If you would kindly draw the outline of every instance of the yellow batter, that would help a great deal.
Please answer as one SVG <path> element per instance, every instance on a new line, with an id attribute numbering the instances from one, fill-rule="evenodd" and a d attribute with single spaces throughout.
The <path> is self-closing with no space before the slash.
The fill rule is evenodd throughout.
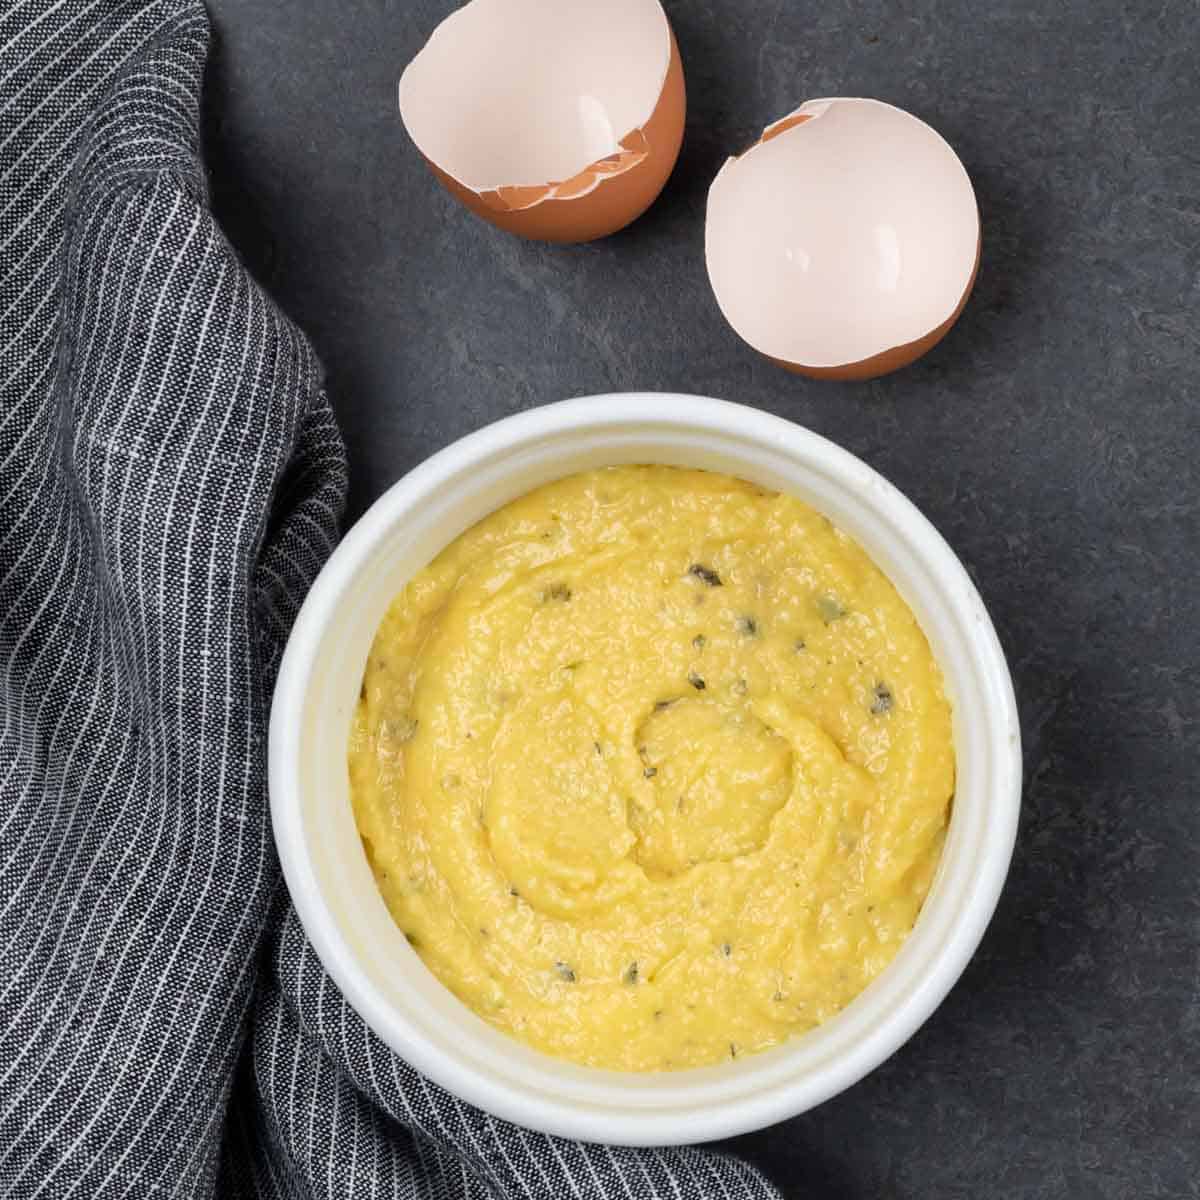
<path id="1" fill-rule="evenodd" d="M 573 476 L 514 501 L 460 537 L 402 590 L 382 623 L 369 658 L 349 752 L 353 804 L 363 841 L 387 906 L 427 965 L 462 1000 L 494 1025 L 554 1055 L 609 1069 L 661 1070 L 711 1063 L 764 1049 L 837 1013 L 889 962 L 914 923 L 939 861 L 955 782 L 950 712 L 930 649 L 909 609 L 859 546 L 800 501 L 723 476 L 661 467 L 622 467 Z"/>

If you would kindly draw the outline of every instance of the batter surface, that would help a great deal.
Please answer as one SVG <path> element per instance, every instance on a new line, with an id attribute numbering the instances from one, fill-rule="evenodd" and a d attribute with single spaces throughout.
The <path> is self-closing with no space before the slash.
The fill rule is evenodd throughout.
<path id="1" fill-rule="evenodd" d="M 585 1064 L 619 1069 L 664 1070 L 707 1064 L 765 1049 L 834 1015 L 889 962 L 912 927 L 939 862 L 954 784 L 951 715 L 927 641 L 897 591 L 855 543 L 801 501 L 716 474 L 661 467 L 619 467 L 569 477 L 514 501 L 457 539 L 396 598 L 374 639 L 349 749 L 353 805 L 369 860 L 390 912 L 436 977 L 489 1022 L 544 1051 Z"/>

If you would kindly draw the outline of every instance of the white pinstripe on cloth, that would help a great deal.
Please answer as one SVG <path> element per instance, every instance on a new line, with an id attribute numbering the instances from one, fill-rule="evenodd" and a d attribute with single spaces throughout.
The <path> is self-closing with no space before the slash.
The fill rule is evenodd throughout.
<path id="1" fill-rule="evenodd" d="M 0 16 L 0 1197 L 106 1200 L 115 1196 L 417 1197 L 771 1198 L 774 1190 L 738 1161 L 697 1150 L 638 1152 L 555 1141 L 493 1120 L 433 1087 L 375 1040 L 324 975 L 282 893 L 267 822 L 264 775 L 265 710 L 278 655 L 301 597 L 335 542 L 346 482 L 343 448 L 310 347 L 247 275 L 210 216 L 198 143 L 198 105 L 209 27 L 197 0 L 11 0 Z"/>

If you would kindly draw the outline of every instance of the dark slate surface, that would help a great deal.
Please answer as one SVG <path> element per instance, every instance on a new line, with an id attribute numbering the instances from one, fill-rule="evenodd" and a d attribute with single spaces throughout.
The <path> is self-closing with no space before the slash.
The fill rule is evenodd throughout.
<path id="1" fill-rule="evenodd" d="M 1200 1195 L 1200 804 L 1197 799 L 1198 583 L 1197 455 L 1200 450 L 1200 7 L 1192 0 L 1150 4 L 1104 0 L 825 4 L 707 0 L 670 3 L 693 99 L 681 164 L 658 205 L 629 231 L 595 247 L 550 249 L 503 237 L 459 209 L 433 184 L 401 129 L 393 103 L 399 71 L 452 1 L 213 0 L 219 43 L 210 76 L 208 142 L 219 215 L 254 270 L 310 334 L 325 362 L 352 455 L 355 512 L 428 453 L 495 417 L 578 393 L 644 388 L 702 392 L 760 406 L 815 428 L 862 456 L 909 494 L 942 530 L 976 576 L 1010 656 L 1022 710 L 1028 769 L 1024 819 L 1010 884 L 982 950 L 949 1000 L 915 1039 L 869 1079 L 817 1111 L 735 1143 L 792 1196 L 836 1200 L 973 1197 L 1179 1197 Z M 881 382 L 851 386 L 800 381 L 757 359 L 721 321 L 701 261 L 706 186 L 723 158 L 805 97 L 874 95 L 913 110 L 947 135 L 975 180 L 985 228 L 981 281 L 957 329 L 922 364 Z"/>

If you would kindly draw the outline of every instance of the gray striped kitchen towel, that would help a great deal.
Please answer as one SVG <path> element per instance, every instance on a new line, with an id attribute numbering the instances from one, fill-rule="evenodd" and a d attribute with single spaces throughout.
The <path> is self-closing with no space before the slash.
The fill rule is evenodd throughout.
<path id="1" fill-rule="evenodd" d="M 552 1140 L 491 1119 L 432 1086 L 370 1035 L 324 974 L 286 901 L 270 837 L 264 781 L 264 725 L 274 669 L 297 603 L 335 541 L 347 481 L 343 448 L 311 349 L 246 273 L 210 215 L 196 130 L 209 26 L 196 0 L 3 0 L 0 24 L 0 1196 L 99 1199 L 119 1196 L 764 1198 L 775 1191 L 735 1159 L 696 1150 L 638 1152 Z"/>

